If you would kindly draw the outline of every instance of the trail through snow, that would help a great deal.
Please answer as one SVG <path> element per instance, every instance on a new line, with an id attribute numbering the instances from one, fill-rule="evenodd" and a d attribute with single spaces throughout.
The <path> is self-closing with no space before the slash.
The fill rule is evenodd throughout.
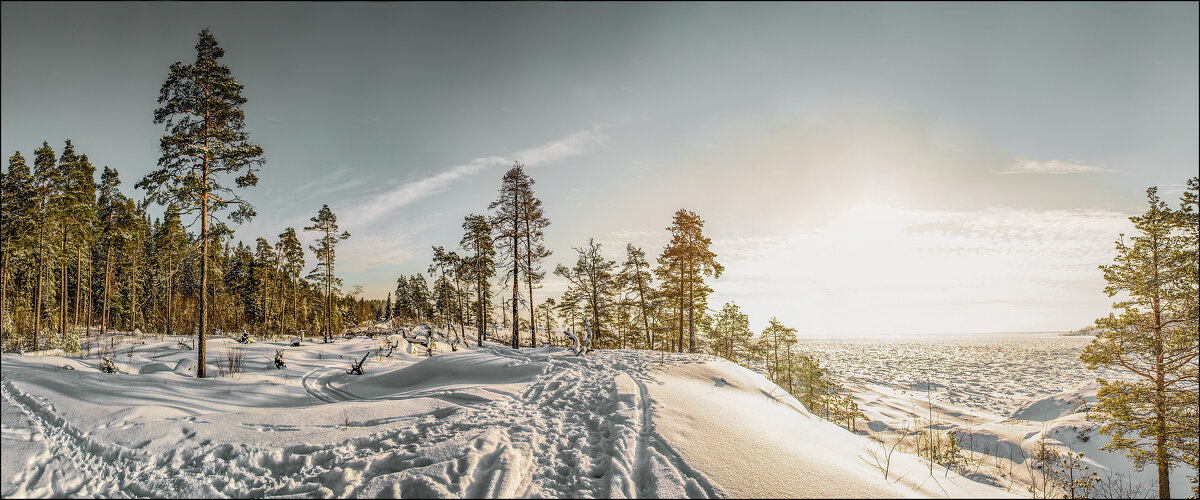
<path id="1" fill-rule="evenodd" d="M 283 343 L 259 342 L 246 346 L 247 373 L 231 378 L 193 379 L 187 373 L 153 367 L 177 365 L 195 353 L 174 349 L 174 341 L 145 344 L 122 359 L 123 374 L 97 374 L 98 360 L 3 354 L 2 391 L 4 470 L 0 491 L 4 496 L 203 497 L 315 496 L 320 497 L 706 497 L 745 496 L 749 486 L 728 479 L 744 458 L 767 448 L 752 446 L 723 452 L 735 462 L 716 466 L 699 458 L 715 436 L 689 434 L 691 428 L 712 430 L 721 426 L 704 407 L 725 404 L 704 394 L 712 379 L 731 380 L 745 412 L 785 412 L 768 419 L 813 420 L 796 402 L 782 409 L 761 396 L 770 381 L 731 363 L 684 355 L 667 356 L 641 351 L 605 350 L 578 357 L 556 347 L 515 350 L 495 345 L 426 357 L 398 353 L 389 358 L 369 357 L 365 376 L 347 375 L 348 358 L 359 358 L 374 342 L 361 338 L 334 344 L 315 344 L 287 351 L 289 369 L 276 371 L 269 365 L 274 349 L 287 348 Z M 930 490 L 868 476 L 859 466 L 845 482 L 883 496 L 927 495 Z M 814 486 L 793 469 L 800 477 L 780 479 L 762 492 L 802 496 Z M 828 424 L 820 432 L 841 432 L 833 442 L 853 461 L 861 438 Z M 806 440 L 805 435 L 780 436 L 763 427 L 765 441 Z M 987 496 L 996 492 L 968 481 L 962 492 Z M 682 373 L 703 379 L 698 390 L 674 379 Z M 802 445 L 770 459 L 795 462 Z M 740 420 L 725 425 L 754 427 L 757 422 Z M 64 364 L 78 364 L 77 370 L 62 370 Z M 790 431 L 808 432 L 803 424 Z"/>

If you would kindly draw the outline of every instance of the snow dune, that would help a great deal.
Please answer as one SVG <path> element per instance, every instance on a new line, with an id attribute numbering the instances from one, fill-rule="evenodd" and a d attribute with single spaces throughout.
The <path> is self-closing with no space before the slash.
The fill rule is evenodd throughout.
<path id="1" fill-rule="evenodd" d="M 260 342 L 241 347 L 221 338 L 210 341 L 208 373 L 216 375 L 229 347 L 243 348 L 245 372 L 232 377 L 192 378 L 194 351 L 178 348 L 174 342 L 127 343 L 115 351 L 121 374 L 99 374 L 99 361 L 50 355 L 3 355 L 0 373 L 3 449 L 1 493 L 6 497 L 90 496 L 219 497 L 304 496 L 333 497 L 972 497 L 1010 496 L 1005 491 L 948 474 L 909 455 L 896 457 L 888 480 L 864 459 L 871 441 L 810 415 L 800 403 L 759 374 L 719 358 L 625 350 L 599 351 L 580 357 L 558 348 L 512 350 L 494 345 L 426 356 L 396 350 L 390 357 L 378 356 L 380 341 L 359 337 L 346 341 L 290 347 L 285 343 Z M 346 374 L 350 361 L 369 352 L 363 376 Z M 284 350 L 288 368 L 276 371 L 271 362 L 276 349 Z"/>

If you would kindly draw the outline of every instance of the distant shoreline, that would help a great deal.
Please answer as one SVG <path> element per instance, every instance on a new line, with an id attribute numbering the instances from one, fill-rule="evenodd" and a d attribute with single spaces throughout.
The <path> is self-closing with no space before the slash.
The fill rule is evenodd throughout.
<path id="1" fill-rule="evenodd" d="M 1042 331 L 1020 332 L 982 332 L 960 333 L 885 333 L 863 334 L 847 334 L 843 335 L 831 334 L 797 334 L 797 338 L 802 339 L 882 339 L 911 338 L 954 337 L 958 338 L 971 337 L 1020 336 L 1024 335 L 1031 336 L 1037 335 L 1048 336 L 1071 336 L 1094 335 L 1093 329 L 1083 331 Z"/>

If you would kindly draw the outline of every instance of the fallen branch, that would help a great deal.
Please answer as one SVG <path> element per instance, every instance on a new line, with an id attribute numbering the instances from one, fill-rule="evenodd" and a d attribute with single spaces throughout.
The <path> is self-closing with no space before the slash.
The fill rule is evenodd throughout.
<path id="1" fill-rule="evenodd" d="M 346 373 L 350 374 L 361 375 L 363 374 L 362 366 L 365 361 L 369 355 L 369 350 L 368 353 L 364 355 L 362 359 L 357 362 L 352 363 L 351 370 Z"/>

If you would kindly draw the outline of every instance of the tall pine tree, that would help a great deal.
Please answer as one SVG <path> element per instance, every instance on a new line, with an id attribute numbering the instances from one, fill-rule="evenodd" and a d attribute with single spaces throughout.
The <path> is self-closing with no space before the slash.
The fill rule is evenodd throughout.
<path id="1" fill-rule="evenodd" d="M 459 244 L 469 252 L 464 259 L 467 277 L 472 281 L 476 294 L 477 345 L 482 347 L 485 334 L 491 296 L 490 279 L 495 273 L 495 251 L 491 234 L 492 229 L 485 216 L 472 214 L 466 217 L 463 224 L 464 236 Z"/>
<path id="2" fill-rule="evenodd" d="M 303 247 L 294 228 L 288 226 L 279 236 L 277 247 L 280 255 L 281 267 L 285 277 L 292 285 L 292 313 L 294 320 L 294 328 L 303 341 L 303 335 L 300 331 L 299 286 L 300 272 L 305 264 Z M 281 315 L 284 310 L 281 306 Z"/>
<path id="3" fill-rule="evenodd" d="M 1138 232 L 1127 241 L 1123 236 L 1116 244 L 1117 255 L 1113 264 L 1101 266 L 1107 284 L 1105 291 L 1110 297 L 1123 292 L 1129 297 L 1113 305 L 1120 313 L 1096 320 L 1098 331 L 1095 340 L 1085 348 L 1081 358 L 1092 370 L 1102 366 L 1131 374 L 1131 379 L 1101 380 L 1096 404 L 1089 417 L 1102 423 L 1100 431 L 1112 437 L 1112 441 L 1101 449 L 1125 452 L 1139 469 L 1149 463 L 1157 468 L 1159 497 L 1170 497 L 1170 468 L 1183 464 L 1196 468 L 1198 355 L 1200 347 L 1200 313 L 1197 309 L 1197 237 L 1198 231 L 1195 202 L 1199 181 L 1192 179 L 1181 210 L 1173 210 L 1158 197 L 1156 188 L 1147 189 L 1149 208 L 1143 215 L 1129 218 Z"/>
<path id="4" fill-rule="evenodd" d="M 198 316 L 197 377 L 205 377 L 205 339 L 209 329 L 207 318 L 209 231 L 210 223 L 218 222 L 217 213 L 236 206 L 229 218 L 236 223 L 244 222 L 254 215 L 253 207 L 222 181 L 225 176 L 234 175 L 235 187 L 244 188 L 257 185 L 256 171 L 265 163 L 262 147 L 250 143 L 245 128 L 243 86 L 235 80 L 228 66 L 218 63 L 224 52 L 207 28 L 199 33 L 195 63 L 186 65 L 178 60 L 171 65 L 169 75 L 161 88 L 158 102 L 162 106 L 154 111 L 154 123 L 164 124 L 169 134 L 161 138 L 159 168 L 146 175 L 136 186 L 147 190 L 149 198 L 163 205 L 174 203 L 186 213 L 199 213 L 201 250 L 200 282 Z"/>
<path id="5" fill-rule="evenodd" d="M 534 284 L 544 278 L 544 272 L 539 270 L 540 263 L 551 253 L 543 247 L 544 231 L 550 221 L 544 216 L 540 201 L 534 196 L 532 188 L 534 181 L 524 172 L 522 163 L 515 162 L 513 167 L 503 175 L 500 196 L 487 207 L 496 211 L 490 220 L 495 242 L 502 260 L 499 264 L 505 267 L 504 283 L 511 280 L 513 293 L 511 303 L 513 314 L 512 348 L 519 348 L 519 322 L 518 306 L 520 301 L 519 286 L 523 274 L 527 285 L 530 315 L 534 310 L 532 293 Z M 536 345 L 536 319 L 531 317 L 530 321 L 531 345 Z"/>
<path id="6" fill-rule="evenodd" d="M 310 218 L 314 225 L 303 228 L 307 231 L 315 231 L 321 234 L 317 244 L 309 247 L 314 253 L 318 263 L 310 272 L 308 278 L 317 280 L 324 292 L 323 330 L 324 342 L 330 342 L 333 331 L 333 321 L 334 295 L 342 281 L 334 275 L 335 247 L 337 243 L 350 237 L 349 231 L 338 233 L 339 228 L 336 221 L 336 216 L 327 205 L 323 205 L 316 216 Z"/>
<path id="7" fill-rule="evenodd" d="M 696 342 L 695 330 L 697 305 L 702 312 L 706 309 L 706 297 L 712 290 L 704 282 L 704 276 L 719 278 L 725 267 L 715 261 L 716 254 L 710 250 L 711 240 L 703 235 L 702 230 L 704 222 L 696 213 L 681 208 L 675 213 L 672 225 L 666 229 L 671 232 L 672 238 L 659 260 L 660 266 L 656 271 L 664 280 L 664 288 L 672 293 L 677 304 L 678 332 L 677 350 L 682 351 L 685 311 L 689 341 L 688 348 L 690 352 L 695 352 Z"/>

